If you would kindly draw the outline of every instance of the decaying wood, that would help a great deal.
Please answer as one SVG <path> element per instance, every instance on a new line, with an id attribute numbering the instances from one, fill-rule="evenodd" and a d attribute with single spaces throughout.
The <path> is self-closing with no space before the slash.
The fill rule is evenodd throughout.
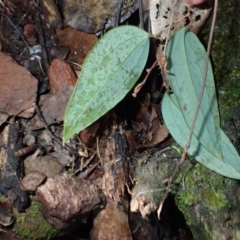
<path id="1" fill-rule="evenodd" d="M 113 204 L 107 204 L 107 205 L 104 210 L 101 211 L 94 220 L 93 229 L 91 230 L 90 239 L 93 240 L 113 239 L 130 240 L 132 239 L 132 235 L 129 227 L 128 220 L 128 216 L 126 210 L 123 209 L 123 207 L 112 203 Z"/>
<path id="2" fill-rule="evenodd" d="M 125 188 L 125 184 L 128 183 L 128 179 L 127 174 L 128 174 L 127 151 L 127 145 L 125 135 L 120 133 L 113 129 L 113 132 L 108 139 L 103 162 L 103 166 L 105 171 L 103 178 L 103 183 L 102 187 L 105 195 L 116 203 L 121 201 L 124 196 Z"/>
<path id="3" fill-rule="evenodd" d="M 21 188 L 17 173 L 19 169 L 20 162 L 21 160 L 15 157 L 14 153 L 22 147 L 22 136 L 21 138 L 19 123 L 17 122 L 13 122 L 6 126 L 0 135 L 0 165 L 1 169 L 0 174 L 0 184 L 1 194 L 8 198 L 9 202 L 17 209 L 21 211 L 25 210 L 29 202 L 29 198 L 27 193 L 21 189 Z"/>
<path id="4" fill-rule="evenodd" d="M 102 205 L 104 201 L 104 197 L 100 190 L 94 185 L 89 181 L 79 178 L 70 176 L 66 174 L 62 174 L 64 175 L 56 176 L 53 178 L 48 178 L 45 184 L 39 187 L 36 193 L 38 201 L 42 204 L 42 211 L 46 219 L 54 226 L 59 229 L 63 228 L 67 226 L 73 221 L 79 218 L 83 217 L 84 214 L 88 213 L 93 210 Z"/>
<path id="5" fill-rule="evenodd" d="M 172 171 L 177 163 L 179 155 L 174 152 L 174 151 L 167 148 L 165 153 L 161 151 L 158 157 L 158 150 L 153 154 L 145 164 L 138 165 L 134 170 L 135 174 L 136 183 L 132 190 L 132 194 L 131 199 L 130 208 L 133 213 L 139 211 L 144 218 L 149 215 L 157 209 L 158 205 L 162 198 L 166 190 L 166 186 L 165 181 L 170 176 Z"/>

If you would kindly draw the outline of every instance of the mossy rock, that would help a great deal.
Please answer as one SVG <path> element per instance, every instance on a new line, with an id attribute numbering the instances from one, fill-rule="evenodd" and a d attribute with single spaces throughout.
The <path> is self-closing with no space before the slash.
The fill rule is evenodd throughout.
<path id="1" fill-rule="evenodd" d="M 37 202 L 36 201 L 32 201 L 32 205 L 27 209 L 25 213 L 18 213 L 16 212 L 14 213 L 16 220 L 14 227 L 17 233 L 17 235 L 26 240 L 48 240 L 56 238 L 57 236 L 61 236 L 70 233 L 66 230 L 58 230 L 56 229 L 44 219 L 40 209 L 41 205 Z"/>

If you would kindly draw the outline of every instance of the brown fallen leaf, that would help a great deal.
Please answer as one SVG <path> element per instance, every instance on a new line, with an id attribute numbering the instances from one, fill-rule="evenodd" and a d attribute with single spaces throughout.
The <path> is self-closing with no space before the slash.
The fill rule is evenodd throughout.
<path id="1" fill-rule="evenodd" d="M 161 142 L 166 139 L 169 133 L 167 127 L 166 128 L 165 124 L 161 124 L 159 119 L 157 111 L 156 112 L 155 108 L 152 108 L 151 113 L 151 126 L 148 132 L 148 140 L 150 141 L 145 144 L 144 143 L 144 147 L 151 147 Z"/>
<path id="2" fill-rule="evenodd" d="M 126 131 L 126 134 L 127 140 L 131 147 L 138 150 L 148 147 L 152 147 L 165 140 L 167 137 L 169 133 L 165 125 L 160 123 L 159 116 L 159 112 L 158 108 L 156 111 L 155 106 L 153 106 L 150 111 L 145 112 L 138 118 L 136 122 L 132 122 L 132 125 L 130 131 Z"/>
<path id="3" fill-rule="evenodd" d="M 79 66 L 83 65 L 85 59 L 90 50 L 92 49 L 94 45 L 98 40 L 97 36 L 94 34 L 88 34 L 84 32 L 79 31 L 71 27 L 67 27 L 62 30 L 60 29 L 56 29 L 56 34 L 58 38 L 59 42 L 60 45 L 65 46 L 70 48 L 71 50 L 70 54 L 68 56 L 67 61 L 78 64 Z"/>
<path id="4" fill-rule="evenodd" d="M 36 99 L 36 95 L 37 91 L 38 83 L 37 79 L 32 76 L 29 71 L 19 65 L 9 56 L 3 53 L 0 53 L 0 111 L 4 112 L 10 115 L 18 115 L 22 117 L 28 118 L 32 116 L 34 112 L 34 108 L 32 106 Z"/>
<path id="5" fill-rule="evenodd" d="M 68 102 L 72 93 L 74 86 L 76 82 L 76 77 L 74 73 L 69 64 L 60 59 L 54 59 L 51 63 L 49 72 L 50 92 L 49 94 L 43 95 L 40 96 L 39 106 L 46 121 L 49 124 L 57 123 L 63 120 L 64 113 Z M 40 121 L 38 116 L 36 116 L 31 120 L 33 129 L 43 128 L 44 126 L 42 122 Z"/>
<path id="6" fill-rule="evenodd" d="M 77 80 L 75 74 L 69 64 L 64 61 L 60 59 L 54 59 L 51 63 L 49 71 L 49 79 L 50 89 L 50 93 L 55 94 L 57 94 L 63 92 L 66 88 L 67 87 L 71 86 L 75 86 Z"/>
<path id="7" fill-rule="evenodd" d="M 86 146 L 91 147 L 92 147 L 95 142 L 97 133 L 100 126 L 100 125 L 99 121 L 97 121 L 95 122 L 88 127 L 81 131 L 79 135 L 80 138 L 83 144 L 84 143 Z"/>

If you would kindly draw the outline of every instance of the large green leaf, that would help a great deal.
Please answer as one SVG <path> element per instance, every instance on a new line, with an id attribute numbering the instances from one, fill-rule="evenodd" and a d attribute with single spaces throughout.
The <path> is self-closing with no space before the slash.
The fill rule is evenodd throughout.
<path id="1" fill-rule="evenodd" d="M 178 100 L 179 106 L 183 114 L 185 120 L 188 126 L 191 126 L 193 117 L 195 113 L 199 95 L 201 90 L 202 84 L 204 65 L 205 65 L 206 51 L 198 39 L 195 34 L 183 28 L 176 33 L 169 42 L 167 49 L 168 68 L 170 84 L 172 89 Z M 213 75 L 212 72 L 211 64 L 209 64 L 205 89 L 194 133 L 201 143 L 215 155 L 221 159 L 220 132 L 220 122 Z"/>
<path id="2" fill-rule="evenodd" d="M 227 177 L 236 179 L 240 179 L 240 158 L 237 152 L 232 144 L 224 132 L 220 128 L 220 139 L 222 154 L 223 161 L 218 158 L 202 145 L 197 138 L 193 134 L 190 146 L 188 150 L 188 154 L 194 157 L 197 161 L 201 163 L 208 168 L 222 175 Z M 165 94 L 162 103 L 162 110 L 164 121 L 169 131 L 178 144 L 182 147 L 185 145 L 190 131 L 190 129 L 185 120 L 177 101 L 178 101 L 175 94 L 170 94 L 172 95 Z"/>
<path id="3" fill-rule="evenodd" d="M 168 70 L 168 76 L 171 87 L 173 91 L 173 94 L 166 93 L 162 102 L 162 112 L 165 123 L 171 134 L 180 146 L 184 147 L 188 137 L 198 101 L 199 94 L 201 90 L 206 53 L 202 45 L 198 39 L 192 32 L 181 29 L 171 39 L 167 48 Z M 240 158 L 234 147 L 222 130 L 221 130 L 214 82 L 211 65 L 209 64 L 205 89 L 193 135 L 188 152 L 192 156 L 207 167 L 225 176 L 233 178 L 240 179 Z"/>
<path id="4" fill-rule="evenodd" d="M 63 137 L 64 141 L 68 140 L 71 136 L 87 127 L 111 109 L 124 98 L 124 97 L 131 89 L 138 79 L 146 63 L 149 50 L 149 40 L 148 33 L 134 26 L 122 26 L 113 29 L 106 33 L 96 44 L 86 59 L 74 91 L 66 110 L 64 118 L 64 126 Z"/>

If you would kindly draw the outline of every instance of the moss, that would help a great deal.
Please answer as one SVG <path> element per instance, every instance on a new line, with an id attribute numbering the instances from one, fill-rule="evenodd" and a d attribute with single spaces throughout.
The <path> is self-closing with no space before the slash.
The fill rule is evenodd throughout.
<path id="1" fill-rule="evenodd" d="M 235 107 L 237 107 L 240 99 L 240 72 L 239 68 L 240 64 L 240 37 L 239 33 L 240 25 L 240 2 L 237 0 L 231 0 L 227 1 L 223 0 L 219 0 L 219 4 L 217 21 L 214 33 L 214 39 L 212 47 L 212 62 L 214 69 L 214 73 L 219 99 L 219 107 L 222 123 L 224 123 L 226 116 L 233 113 Z M 206 44 L 208 40 L 208 34 L 210 26 L 210 20 L 206 28 L 205 28 L 200 36 L 203 42 Z"/>
<path id="2" fill-rule="evenodd" d="M 239 33 L 240 25 L 240 4 L 239 0 L 219 0 L 219 7 L 212 48 L 212 62 L 217 92 L 221 121 L 221 125 L 223 129 L 240 153 L 240 113 L 239 109 L 240 97 L 240 37 Z M 232 194 L 237 186 L 237 181 L 223 177 L 211 171 L 199 164 L 181 173 L 182 181 L 179 188 L 175 193 L 175 198 L 177 206 L 183 213 L 187 223 L 190 227 L 196 239 L 212 239 L 214 230 L 209 227 L 213 225 L 217 227 L 216 219 L 221 226 L 228 221 L 230 209 L 236 208 L 237 202 Z M 203 30 L 200 36 L 200 38 L 207 47 L 208 35 L 211 22 L 209 21 L 207 25 Z M 197 218 L 201 215 L 201 219 Z M 182 167 L 181 171 L 185 170 Z"/>
<path id="3" fill-rule="evenodd" d="M 205 199 L 206 204 L 214 209 L 220 209 L 225 207 L 228 203 L 228 201 L 223 191 L 224 190 L 217 191 L 213 191 L 209 190 L 211 191 L 204 191 L 203 196 Z"/>
<path id="4" fill-rule="evenodd" d="M 16 230 L 18 235 L 24 239 L 39 240 L 41 239 L 48 240 L 55 238 L 56 236 L 60 236 L 64 234 L 64 230 L 57 230 L 44 219 L 41 212 L 39 203 L 32 201 L 32 206 L 28 209 L 27 209 L 25 213 L 17 213 L 15 212 L 16 221 L 14 225 L 14 229 Z"/>
<path id="5" fill-rule="evenodd" d="M 225 207 L 228 203 L 227 198 L 224 191 L 226 187 L 224 183 L 224 177 L 207 169 L 207 168 L 200 164 L 196 164 L 194 168 L 189 170 L 182 183 L 182 189 L 176 193 L 176 202 L 179 208 L 182 212 L 186 213 L 186 208 L 200 202 L 204 205 L 211 209 L 215 211 Z"/>

